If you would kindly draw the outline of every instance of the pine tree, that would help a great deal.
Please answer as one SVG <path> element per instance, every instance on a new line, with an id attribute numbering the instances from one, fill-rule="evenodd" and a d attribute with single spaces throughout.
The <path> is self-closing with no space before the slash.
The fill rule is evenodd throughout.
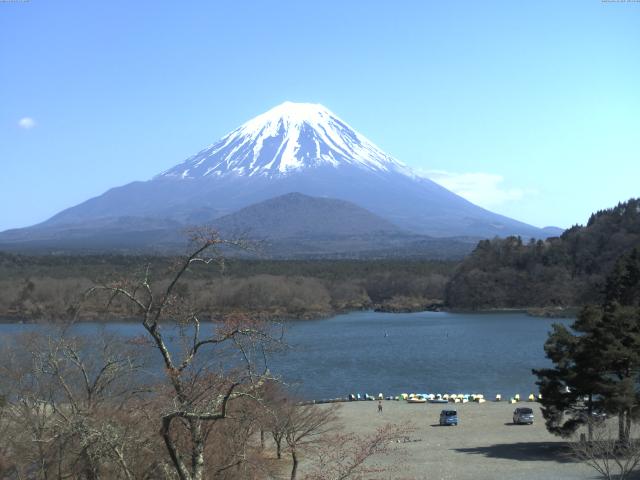
<path id="1" fill-rule="evenodd" d="M 543 400 L 543 413 L 548 431 L 563 436 L 571 435 L 582 423 L 591 426 L 594 410 L 601 409 L 618 417 L 619 431 L 619 442 L 628 445 L 631 422 L 640 417 L 640 391 L 639 387 L 640 371 L 640 253 L 635 248 L 630 254 L 619 259 L 614 270 L 607 280 L 605 290 L 605 300 L 600 307 L 585 307 L 571 326 L 571 330 L 556 324 L 545 345 L 546 356 L 554 363 L 554 368 L 535 370 Z"/>
<path id="2" fill-rule="evenodd" d="M 534 374 L 538 376 L 538 384 L 542 398 L 542 411 L 548 431 L 564 437 L 571 436 L 581 425 L 588 424 L 590 438 L 592 434 L 590 421 L 595 411 L 603 408 L 602 399 L 603 384 L 600 374 L 603 368 L 599 358 L 591 354 L 593 350 L 593 340 L 588 333 L 594 328 L 598 312 L 592 308 L 585 308 L 569 331 L 564 325 L 556 324 L 545 345 L 546 356 L 555 364 L 554 368 L 534 370 Z"/>

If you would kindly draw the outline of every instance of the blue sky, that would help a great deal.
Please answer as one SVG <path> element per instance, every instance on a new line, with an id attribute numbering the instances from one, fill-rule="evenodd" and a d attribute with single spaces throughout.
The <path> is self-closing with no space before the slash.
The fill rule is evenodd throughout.
<path id="1" fill-rule="evenodd" d="M 322 103 L 393 156 L 475 202 L 495 211 L 538 226 L 584 223 L 591 212 L 640 194 L 640 3 L 592 0 L 519 2 L 515 1 L 398 2 L 354 1 L 203 2 L 112 1 L 86 2 L 32 0 L 0 3 L 0 230 L 30 225 L 117 185 L 148 178 L 178 163 L 247 120 L 286 100 Z"/>

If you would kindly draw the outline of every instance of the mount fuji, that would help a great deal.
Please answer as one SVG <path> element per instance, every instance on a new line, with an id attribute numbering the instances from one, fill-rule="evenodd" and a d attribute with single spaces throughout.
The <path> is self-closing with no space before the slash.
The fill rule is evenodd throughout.
<path id="1" fill-rule="evenodd" d="M 103 194 L 61 212 L 43 223 L 27 228 L 0 232 L 0 245 L 61 245 L 70 242 L 88 247 L 98 239 L 105 248 L 111 239 L 122 248 L 137 239 L 145 245 L 173 242 L 181 229 L 198 224 L 215 224 L 216 220 L 261 202 L 294 192 L 315 198 L 339 200 L 364 210 L 397 232 L 434 237 L 488 237 L 514 235 L 542 238 L 549 236 L 544 230 L 494 213 L 475 205 L 432 181 L 417 175 L 407 166 L 386 153 L 322 105 L 286 102 L 249 121 L 198 153 L 147 181 L 139 181 L 111 189 Z M 349 222 L 343 211 L 340 217 Z M 301 218 L 298 207 L 295 218 Z M 322 210 L 326 218 L 328 206 Z"/>

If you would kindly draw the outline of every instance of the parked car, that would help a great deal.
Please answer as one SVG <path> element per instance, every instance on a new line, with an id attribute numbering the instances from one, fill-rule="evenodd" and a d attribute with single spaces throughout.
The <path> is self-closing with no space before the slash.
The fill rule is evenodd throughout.
<path id="1" fill-rule="evenodd" d="M 534 416 L 532 408 L 522 407 L 524 408 L 516 408 L 513 413 L 513 424 L 533 424 L 534 420 Z"/>
<path id="2" fill-rule="evenodd" d="M 457 411 L 453 410 L 442 410 L 440 414 L 439 421 L 439 425 L 452 425 L 457 426 L 458 422 Z"/>

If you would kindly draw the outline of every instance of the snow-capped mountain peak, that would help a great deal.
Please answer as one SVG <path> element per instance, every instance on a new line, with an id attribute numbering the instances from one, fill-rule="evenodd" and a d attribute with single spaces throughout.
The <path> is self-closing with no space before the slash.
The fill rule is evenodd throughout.
<path id="1" fill-rule="evenodd" d="M 182 163 L 160 174 L 165 177 L 193 178 L 229 175 L 252 176 L 283 176 L 305 168 L 324 166 L 338 167 L 349 165 L 373 171 L 393 171 L 412 176 L 408 167 L 387 154 L 325 107 L 319 104 L 285 102 L 250 120 L 218 141 Z"/>
<path id="2" fill-rule="evenodd" d="M 385 153 L 322 105 L 286 102 L 249 121 L 181 164 L 145 182 L 134 182 L 110 189 L 102 195 L 65 210 L 38 226 L 0 234 L 0 245 L 24 241 L 26 245 L 69 245 L 85 246 L 89 237 L 95 245 L 136 246 L 146 242 L 161 248 L 183 228 L 194 225 L 215 225 L 215 219 L 226 219 L 227 224 L 243 231 L 248 227 L 274 235 L 293 235 L 295 245 L 310 232 L 324 232 L 328 236 L 314 238 L 314 248 L 322 255 L 336 252 L 342 255 L 351 251 L 369 252 L 397 250 L 412 255 L 427 239 L 418 239 L 413 235 L 483 237 L 514 235 L 542 238 L 549 236 L 545 231 L 482 209 L 432 181 L 413 174 L 408 168 Z M 387 222 L 403 231 L 386 243 L 374 232 L 391 230 L 381 222 Z M 363 243 L 351 234 L 361 235 L 363 231 L 372 233 L 371 238 Z M 334 202 L 349 202 L 353 207 L 340 206 Z M 345 235 L 346 244 L 333 235 Z M 362 219 L 366 228 L 358 230 L 357 226 Z M 371 214 L 379 219 L 371 222 Z M 320 200 L 305 200 L 305 196 Z"/>

